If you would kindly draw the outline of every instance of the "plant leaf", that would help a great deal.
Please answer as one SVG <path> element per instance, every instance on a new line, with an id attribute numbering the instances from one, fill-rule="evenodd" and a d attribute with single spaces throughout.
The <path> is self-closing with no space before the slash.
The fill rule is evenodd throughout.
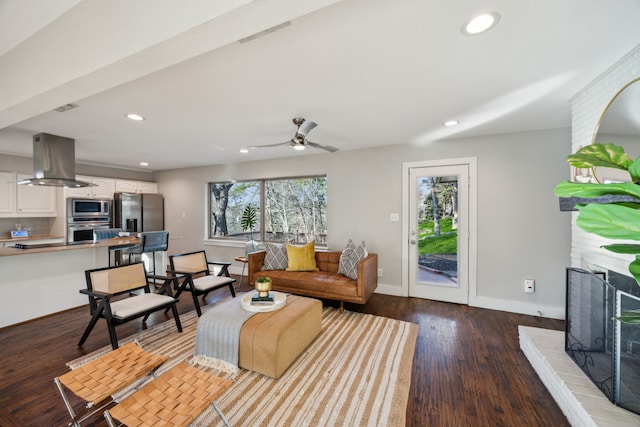
<path id="1" fill-rule="evenodd" d="M 640 284 L 640 256 L 636 256 L 635 260 L 630 263 L 628 267 L 629 271 L 634 278 L 635 278 L 636 282 Z"/>
<path id="2" fill-rule="evenodd" d="M 554 194 L 559 197 L 576 197 L 591 198 L 600 197 L 608 195 L 626 195 L 635 197 L 640 199 L 640 185 L 630 182 L 605 184 L 581 183 L 565 181 L 556 185 L 554 189 Z"/>
<path id="3" fill-rule="evenodd" d="M 640 211 L 628 207 L 612 204 L 589 204 L 587 205 L 576 205 L 580 212 L 575 223 L 583 230 L 603 237 L 617 239 L 640 240 Z"/>
<path id="4" fill-rule="evenodd" d="M 618 317 L 613 318 L 620 321 L 624 323 L 633 324 L 640 324 L 640 310 L 638 309 L 634 309 L 632 310 L 624 310 L 621 315 L 622 316 Z"/>
<path id="5" fill-rule="evenodd" d="M 612 252 L 622 254 L 640 254 L 640 245 L 634 244 L 610 244 L 612 245 L 607 245 L 601 246 L 604 248 Z"/>
<path id="6" fill-rule="evenodd" d="M 638 315 L 625 316 L 617 317 L 615 319 L 623 323 L 632 324 L 640 324 L 640 314 L 636 314 Z"/>
<path id="7" fill-rule="evenodd" d="M 241 220 L 241 226 L 244 231 L 251 230 L 254 228 L 257 221 L 257 210 L 255 206 L 250 204 L 245 207 Z"/>
<path id="8" fill-rule="evenodd" d="M 640 181 L 640 157 L 639 157 L 629 166 L 628 171 L 630 173 L 632 182 L 637 183 Z"/>
<path id="9" fill-rule="evenodd" d="M 602 144 L 598 143 L 588 145 L 580 149 L 574 154 L 567 156 L 567 162 L 573 166 L 579 168 L 589 168 L 595 166 L 607 167 L 628 170 L 633 161 L 626 153 L 623 148 L 611 143 Z"/>

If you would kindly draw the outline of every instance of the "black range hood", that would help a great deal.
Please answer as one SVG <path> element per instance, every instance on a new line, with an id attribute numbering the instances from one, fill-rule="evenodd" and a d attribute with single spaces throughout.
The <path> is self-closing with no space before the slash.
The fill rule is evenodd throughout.
<path id="1" fill-rule="evenodd" d="M 49 186 L 74 188 L 95 186 L 95 184 L 75 179 L 75 142 L 73 139 L 45 133 L 41 133 L 33 136 L 33 147 L 34 177 L 19 181 L 19 185 Z"/>

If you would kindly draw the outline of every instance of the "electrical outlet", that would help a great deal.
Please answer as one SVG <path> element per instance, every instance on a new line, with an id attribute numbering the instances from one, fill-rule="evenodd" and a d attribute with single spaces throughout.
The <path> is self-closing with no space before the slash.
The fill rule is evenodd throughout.
<path id="1" fill-rule="evenodd" d="M 525 279 L 524 282 L 524 291 L 527 293 L 534 293 L 535 291 L 535 280 L 533 279 Z"/>
<path id="2" fill-rule="evenodd" d="M 382 268 L 378 268 L 378 270 L 377 274 L 378 278 L 381 278 L 383 276 L 383 272 Z"/>

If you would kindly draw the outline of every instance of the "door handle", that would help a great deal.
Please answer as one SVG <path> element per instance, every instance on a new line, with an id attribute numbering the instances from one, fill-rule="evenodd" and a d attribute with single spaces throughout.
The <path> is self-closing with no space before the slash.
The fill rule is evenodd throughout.
<path id="1" fill-rule="evenodd" d="M 414 239 L 410 240 L 410 243 L 414 245 L 416 244 L 416 240 L 412 240 Z"/>

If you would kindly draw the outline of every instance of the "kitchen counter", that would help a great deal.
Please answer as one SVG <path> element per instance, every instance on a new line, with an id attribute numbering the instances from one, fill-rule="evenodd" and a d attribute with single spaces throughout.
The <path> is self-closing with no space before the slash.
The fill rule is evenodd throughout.
<path id="1" fill-rule="evenodd" d="M 37 240 L 61 239 L 64 239 L 64 236 L 42 235 L 44 236 L 32 236 L 24 238 L 9 238 L 11 237 L 0 238 L 0 243 L 8 243 L 25 242 Z"/>
<path id="2" fill-rule="evenodd" d="M 0 247 L 0 295 L 0 328 L 87 304 L 89 299 L 78 291 L 86 288 L 85 270 L 105 267 L 109 265 L 109 249 L 140 244 L 137 238 L 124 237 L 69 245 L 54 243 L 44 246 L 36 243 L 33 248 L 21 249 L 10 247 Z M 89 317 L 87 309 L 87 322 Z"/>
<path id="3" fill-rule="evenodd" d="M 117 238 L 101 240 L 95 242 L 91 241 L 70 243 L 72 244 L 58 243 L 35 245 L 29 247 L 28 239 L 13 239 L 10 241 L 18 243 L 18 241 L 27 245 L 27 249 L 21 249 L 13 247 L 0 247 L 0 257 L 9 256 L 24 255 L 48 252 L 55 252 L 95 248 L 103 248 L 101 247 L 111 248 L 133 246 L 139 244 L 139 239 L 132 237 L 117 237 Z M 43 240 L 41 238 L 30 240 Z"/>

